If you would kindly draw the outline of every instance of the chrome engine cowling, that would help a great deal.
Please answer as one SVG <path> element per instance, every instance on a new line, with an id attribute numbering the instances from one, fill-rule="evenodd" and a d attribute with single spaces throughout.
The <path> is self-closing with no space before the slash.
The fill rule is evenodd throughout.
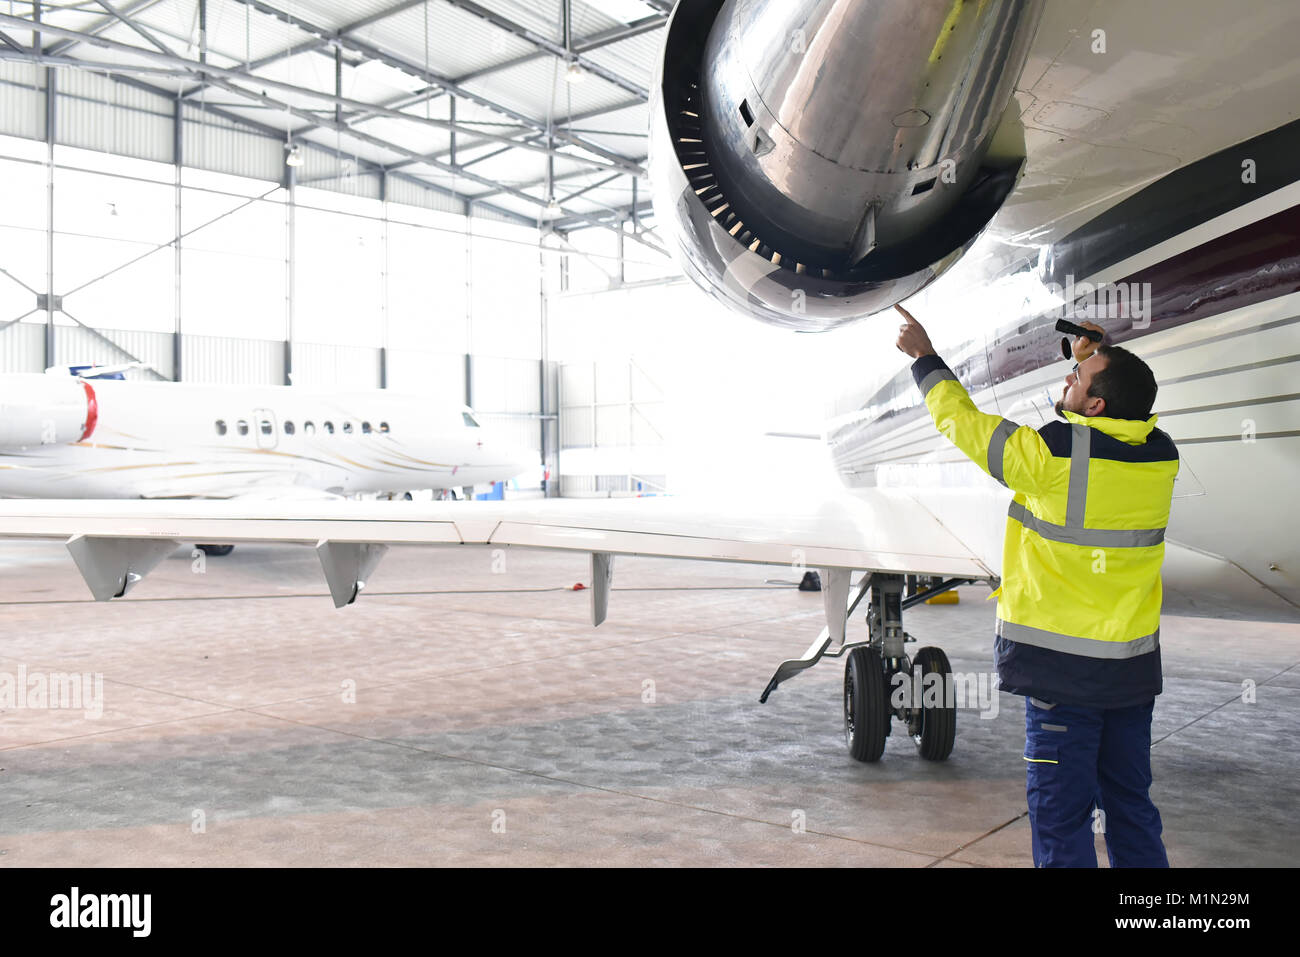
<path id="1" fill-rule="evenodd" d="M 680 0 L 668 26 L 664 52 L 653 92 L 651 165 L 657 216 L 687 274 L 716 297 L 760 320 L 811 331 L 824 330 L 878 312 L 914 294 L 956 262 L 993 218 L 1015 185 L 1024 163 L 1024 141 L 1012 96 L 1041 15 L 1041 0 L 985 0 L 979 3 L 876 0 Z"/>

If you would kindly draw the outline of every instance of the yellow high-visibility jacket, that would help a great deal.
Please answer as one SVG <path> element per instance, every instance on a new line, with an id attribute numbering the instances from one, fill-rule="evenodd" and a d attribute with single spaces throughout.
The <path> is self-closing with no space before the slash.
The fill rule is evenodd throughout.
<path id="1" fill-rule="evenodd" d="M 1143 421 L 1062 413 L 1067 421 L 1054 421 L 1037 430 L 978 410 L 962 385 L 938 356 L 924 356 L 913 364 L 913 374 L 938 429 L 984 471 L 1013 491 L 1004 540 L 997 623 L 997 657 L 1003 689 L 1056 702 L 1097 707 L 1122 707 L 1147 701 L 1161 690 L 1159 636 L 1164 539 L 1179 462 L 1171 437 L 1155 427 L 1157 415 Z"/>

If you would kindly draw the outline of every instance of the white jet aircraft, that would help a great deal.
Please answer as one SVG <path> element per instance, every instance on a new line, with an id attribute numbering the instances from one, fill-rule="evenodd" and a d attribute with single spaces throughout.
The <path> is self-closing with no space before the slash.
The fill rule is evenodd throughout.
<path id="1" fill-rule="evenodd" d="M 377 390 L 342 393 L 296 387 L 206 385 L 113 380 L 93 369 L 76 376 L 59 369 L 43 374 L 0 374 L 0 496 L 22 498 L 131 499 L 327 499 L 364 493 L 403 494 L 412 490 L 460 488 L 513 478 L 534 465 L 536 456 L 483 428 L 467 406 L 448 408 L 429 399 Z"/>

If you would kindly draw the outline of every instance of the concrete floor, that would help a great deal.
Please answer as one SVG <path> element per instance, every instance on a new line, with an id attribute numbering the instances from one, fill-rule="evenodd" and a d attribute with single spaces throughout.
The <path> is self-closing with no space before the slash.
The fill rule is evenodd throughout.
<path id="1" fill-rule="evenodd" d="M 357 606 L 334 611 L 311 549 L 243 546 L 197 573 L 187 552 L 178 552 L 124 601 L 94 605 L 61 545 L 1 543 L 0 675 L 85 672 L 103 674 L 103 715 L 28 705 L 0 712 L 0 866 L 291 865 L 698 865 L 1029 866 L 1030 855 L 1025 803 L 1022 700 L 1002 694 L 996 718 L 961 712 L 955 753 L 943 764 L 923 762 L 897 725 L 881 762 L 866 766 L 848 758 L 842 737 L 840 661 L 828 661 L 781 687 L 764 706 L 756 700 L 778 662 L 801 653 L 821 626 L 821 596 L 762 584 L 788 569 L 618 558 L 609 621 L 596 631 L 588 626 L 588 594 L 562 590 L 588 577 L 585 557 L 511 551 L 501 561 L 485 550 L 392 549 Z M 1165 618 L 1162 629 L 1166 686 L 1155 711 L 1153 795 L 1163 815 L 1170 860 L 1176 866 L 1294 865 L 1300 845 L 1293 823 L 1300 796 L 1300 626 Z M 905 627 L 923 643 L 945 647 L 955 671 L 990 671 L 994 609 L 984 588 L 962 588 L 960 604 L 909 610 Z M 1246 679 L 1256 682 L 1255 703 L 1241 701 Z"/>

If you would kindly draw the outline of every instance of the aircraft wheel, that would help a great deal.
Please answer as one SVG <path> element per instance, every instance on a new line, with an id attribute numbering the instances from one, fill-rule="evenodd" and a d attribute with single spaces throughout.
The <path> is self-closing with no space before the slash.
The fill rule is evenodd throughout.
<path id="1" fill-rule="evenodd" d="M 875 762 L 882 756 L 889 731 L 890 714 L 886 683 L 881 658 L 877 649 L 859 646 L 850 652 L 846 663 L 844 689 L 845 735 L 850 754 L 856 761 Z"/>
<path id="2" fill-rule="evenodd" d="M 956 716 L 955 701 L 949 706 L 947 690 L 951 682 L 951 668 L 945 653 L 937 647 L 925 647 L 918 651 L 913 661 L 913 688 L 922 689 L 922 700 L 914 703 L 914 728 L 919 729 L 912 735 L 922 759 L 941 761 L 949 757 L 954 747 Z M 928 695 L 938 694 L 940 700 L 937 706 L 925 707 L 926 676 L 931 674 L 943 675 L 943 682 Z"/>
<path id="3" fill-rule="evenodd" d="M 229 555 L 234 549 L 234 545 L 197 544 L 195 547 L 201 550 L 209 557 L 223 557 Z"/>

